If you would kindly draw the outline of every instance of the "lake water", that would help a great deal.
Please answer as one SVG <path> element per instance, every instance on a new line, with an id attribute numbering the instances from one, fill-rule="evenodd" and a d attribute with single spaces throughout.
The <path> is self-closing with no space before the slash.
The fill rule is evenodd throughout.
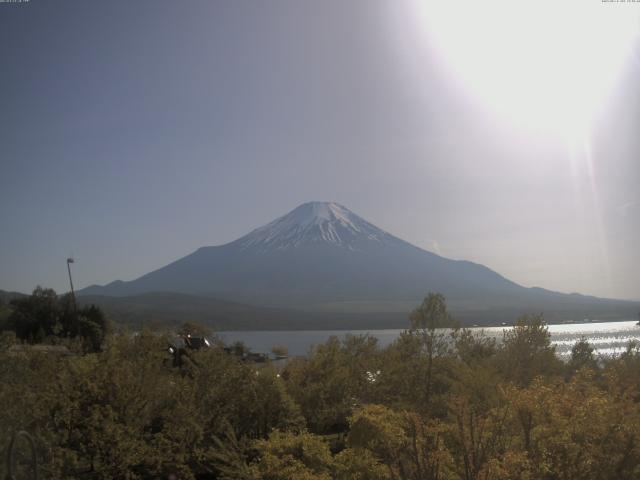
<path id="1" fill-rule="evenodd" d="M 236 331 L 218 332 L 218 336 L 226 343 L 232 343 L 238 341 L 244 342 L 252 351 L 268 353 L 274 345 L 283 345 L 288 348 L 290 356 L 306 355 L 313 345 L 324 343 L 331 336 L 342 338 L 348 334 L 358 335 L 367 333 L 377 338 L 380 346 L 384 347 L 393 342 L 403 330 L 397 329 L 380 330 L 286 331 Z M 548 325 L 552 344 L 556 346 L 557 353 L 562 356 L 570 354 L 572 346 L 583 337 L 587 339 L 595 349 L 597 354 L 608 355 L 614 355 L 624 351 L 628 342 L 632 340 L 640 340 L 640 329 L 635 320 L 627 321 L 613 322 L 562 324 Z M 502 340 L 503 331 L 511 327 L 500 327 L 471 328 L 472 331 L 483 331 L 485 335 Z"/>

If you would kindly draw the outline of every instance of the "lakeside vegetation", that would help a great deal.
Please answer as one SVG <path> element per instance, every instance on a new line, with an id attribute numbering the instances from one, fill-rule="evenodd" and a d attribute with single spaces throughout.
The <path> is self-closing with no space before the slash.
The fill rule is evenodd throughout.
<path id="1" fill-rule="evenodd" d="M 26 429 L 36 440 L 42 478 L 118 478 L 366 480 L 621 479 L 640 479 L 640 345 L 632 343 L 618 358 L 598 359 L 586 341 L 576 343 L 568 363 L 558 360 L 542 316 L 522 316 L 501 342 L 456 327 L 440 294 L 430 294 L 411 316 L 407 331 L 385 349 L 371 336 L 348 336 L 342 341 L 334 337 L 313 349 L 308 356 L 290 359 L 284 368 L 242 362 L 216 341 L 211 348 L 195 352 L 178 368 L 172 367 L 167 350 L 168 334 L 145 330 L 136 335 L 110 334 L 107 322 L 99 323 L 99 313 L 74 312 L 67 299 L 52 298 L 50 291 L 40 290 L 38 294 L 3 309 L 0 355 L 0 403 L 0 448 L 6 453 L 10 432 Z M 67 346 L 75 355 L 11 348 L 19 338 L 32 343 L 46 341 Z M 182 333 L 198 332 L 198 325 L 187 325 Z M 446 333 L 437 328 L 445 326 L 455 327 Z M 17 329 L 23 320 L 31 329 Z M 81 320 L 96 324 L 80 328 Z M 95 337 L 98 324 L 103 335 Z"/>

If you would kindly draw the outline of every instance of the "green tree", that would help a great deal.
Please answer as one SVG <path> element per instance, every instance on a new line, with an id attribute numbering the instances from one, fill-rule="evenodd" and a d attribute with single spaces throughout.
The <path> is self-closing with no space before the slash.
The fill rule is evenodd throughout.
<path id="1" fill-rule="evenodd" d="M 551 344 L 549 331 L 542 315 L 524 315 L 518 319 L 517 323 L 511 330 L 505 331 L 501 348 L 499 353 L 496 357 L 499 367 L 507 379 L 521 386 L 526 386 L 538 375 L 554 376 L 559 374 L 563 369 L 563 365 L 556 355 L 555 348 Z"/>
<path id="2" fill-rule="evenodd" d="M 38 286 L 29 297 L 11 300 L 12 312 L 8 319 L 8 328 L 16 332 L 17 337 L 32 343 L 42 342 L 48 336 L 57 335 L 62 332 L 62 328 L 61 319 L 62 313 L 55 290 L 49 289 L 45 289 Z"/>
<path id="3" fill-rule="evenodd" d="M 296 434 L 276 431 L 268 439 L 258 441 L 255 446 L 259 454 L 259 458 L 252 466 L 255 477 L 265 480 L 330 480 L 333 467 L 333 459 L 328 446 L 320 437 L 307 433 Z"/>
<path id="4" fill-rule="evenodd" d="M 491 359 L 497 352 L 496 339 L 485 336 L 484 333 L 475 333 L 471 330 L 464 328 L 454 333 L 454 339 L 455 349 L 459 359 L 469 366 L 475 366 L 481 363 L 486 363 L 486 359 Z"/>
<path id="5" fill-rule="evenodd" d="M 391 480 L 392 478 L 387 466 L 382 463 L 370 450 L 347 448 L 336 455 L 334 461 L 334 478 L 337 480 Z"/>
<path id="6" fill-rule="evenodd" d="M 403 418 L 402 414 L 382 405 L 367 405 L 355 411 L 349 420 L 350 428 L 347 443 L 351 448 L 368 450 L 394 471 L 399 471 L 401 467 L 401 454 L 409 442 L 403 427 Z"/>
<path id="7" fill-rule="evenodd" d="M 366 336 L 347 336 L 342 343 L 337 337 L 332 337 L 325 343 L 316 346 L 307 358 L 295 358 L 290 361 L 283 373 L 289 391 L 301 408 L 310 429 L 315 433 L 330 433 L 344 431 L 347 427 L 347 419 L 356 405 L 365 403 L 373 396 L 377 381 L 376 376 L 381 367 L 376 338 Z"/>
<path id="8" fill-rule="evenodd" d="M 367 405 L 355 411 L 349 420 L 350 426 L 347 443 L 354 456 L 378 459 L 380 463 L 386 467 L 386 476 L 393 479 L 399 478 L 410 480 L 434 480 L 446 478 L 451 474 L 452 458 L 444 443 L 447 427 L 437 420 L 426 421 L 419 415 L 413 412 L 396 411 L 381 405 Z M 383 478 L 378 464 L 367 461 L 367 468 Z"/>
<path id="9" fill-rule="evenodd" d="M 413 311 L 410 316 L 411 326 L 411 330 L 420 336 L 426 351 L 427 361 L 427 365 L 425 383 L 425 394 L 427 403 L 431 398 L 433 375 L 433 369 L 434 357 L 442 354 L 448 351 L 450 343 L 448 340 L 450 333 L 443 330 L 449 328 L 457 328 L 457 324 L 452 318 L 448 311 L 444 296 L 438 293 L 429 293 L 420 306 Z"/>
<path id="10" fill-rule="evenodd" d="M 594 349 L 591 345 L 585 338 L 581 338 L 578 342 L 576 342 L 572 348 L 570 358 L 567 366 L 570 373 L 574 373 L 583 368 L 588 368 L 594 370 L 594 371 L 598 369 L 598 363 L 594 353 Z"/>
<path id="11" fill-rule="evenodd" d="M 7 321 L 7 328 L 14 331 L 19 339 L 32 343 L 40 343 L 48 339 L 59 338 L 82 338 L 85 351 L 96 352 L 100 349 L 110 328 L 108 320 L 100 309 L 94 305 L 86 306 L 78 310 L 70 294 L 59 298 L 54 290 L 37 287 L 30 297 L 15 299 L 11 302 L 12 311 Z"/>

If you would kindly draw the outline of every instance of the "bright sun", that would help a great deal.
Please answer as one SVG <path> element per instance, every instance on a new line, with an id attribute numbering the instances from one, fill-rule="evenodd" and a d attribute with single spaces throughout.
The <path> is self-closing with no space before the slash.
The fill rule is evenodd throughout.
<path id="1" fill-rule="evenodd" d="M 640 3 L 610 3 L 599 0 L 522 0 L 424 1 L 420 5 L 422 20 L 446 62 L 467 89 L 489 108 L 511 121 L 529 128 L 547 130 L 568 137 L 583 135 L 596 111 L 611 91 L 616 78 L 629 54 L 630 46 L 638 34 Z"/>

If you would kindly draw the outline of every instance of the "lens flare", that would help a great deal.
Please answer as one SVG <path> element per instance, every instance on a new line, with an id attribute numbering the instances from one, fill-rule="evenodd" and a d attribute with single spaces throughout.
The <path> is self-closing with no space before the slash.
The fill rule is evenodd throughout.
<path id="1" fill-rule="evenodd" d="M 483 1 L 426 1 L 419 4 L 420 22 L 443 59 L 458 81 L 488 108 L 511 122 L 534 130 L 549 131 L 572 138 L 583 137 L 598 109 L 611 91 L 625 61 L 630 55 L 632 42 L 638 35 L 640 4 L 612 4 L 598 0 L 539 0 L 533 1 L 487 0 Z"/>

